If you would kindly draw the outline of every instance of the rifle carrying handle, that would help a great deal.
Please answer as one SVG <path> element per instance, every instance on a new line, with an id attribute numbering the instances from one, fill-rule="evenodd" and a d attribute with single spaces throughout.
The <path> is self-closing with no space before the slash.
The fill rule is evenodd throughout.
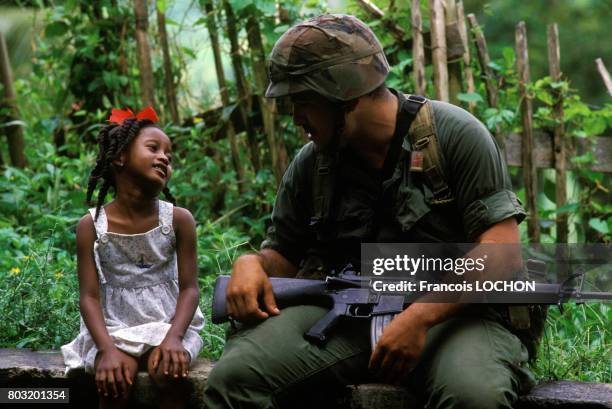
<path id="1" fill-rule="evenodd" d="M 318 345 L 321 345 L 325 343 L 327 339 L 327 333 L 335 326 L 340 316 L 346 311 L 346 305 L 342 304 L 337 304 L 311 328 L 303 336 L 308 340 Z"/>

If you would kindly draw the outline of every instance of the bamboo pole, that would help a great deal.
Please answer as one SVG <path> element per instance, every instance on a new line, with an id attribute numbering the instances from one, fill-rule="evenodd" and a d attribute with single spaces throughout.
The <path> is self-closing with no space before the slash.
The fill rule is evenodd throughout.
<path id="1" fill-rule="evenodd" d="M 276 102 L 272 99 L 265 98 L 264 95 L 268 82 L 265 55 L 258 20 L 254 14 L 250 14 L 246 22 L 247 36 L 251 52 L 251 56 L 253 71 L 259 102 L 262 112 L 262 116 L 264 124 L 264 130 L 268 142 L 273 170 L 277 181 L 279 184 L 288 163 L 288 159 L 286 149 L 282 137 L 277 138 L 276 133 Z"/>
<path id="2" fill-rule="evenodd" d="M 527 36 L 525 23 L 522 21 L 517 24 L 515 34 L 517 71 L 519 79 L 519 93 L 521 102 L 520 104 L 523 130 L 522 151 L 522 158 L 527 210 L 529 214 L 528 221 L 528 237 L 530 242 L 539 242 L 540 238 L 539 220 L 536 196 L 537 192 L 537 173 L 536 164 L 533 155 L 534 142 L 532 116 L 532 105 L 530 96 L 528 94 L 527 87 L 530 81 L 529 63 L 527 43 Z"/>
<path id="3" fill-rule="evenodd" d="M 449 61 L 447 65 L 448 69 L 449 83 L 449 99 L 452 104 L 460 106 L 460 102 L 457 95 L 462 91 L 462 83 L 461 78 L 462 76 L 460 59 L 453 61 Z M 457 23 L 457 7 L 456 0 L 444 0 L 444 6 L 445 26 L 449 26 Z"/>
<path id="4" fill-rule="evenodd" d="M 142 103 L 146 106 L 155 106 L 153 73 L 151 63 L 150 48 L 148 38 L 148 9 L 146 0 L 134 0 L 134 10 L 136 22 L 136 34 L 138 61 L 140 76 L 140 86 Z"/>
<path id="5" fill-rule="evenodd" d="M 447 102 L 449 101 L 448 80 L 447 57 L 444 12 L 444 8 L 442 0 L 429 0 L 431 28 L 432 48 L 432 59 L 434 86 L 436 99 Z"/>
<path id="6" fill-rule="evenodd" d="M 599 72 L 610 95 L 612 96 L 612 80 L 609 73 L 604 64 L 601 58 L 597 58 L 595 61 Z"/>
<path id="7" fill-rule="evenodd" d="M 472 67 L 471 66 L 471 59 L 468 41 L 467 29 L 466 25 L 463 1 L 459 0 L 457 3 L 457 11 L 458 27 L 462 42 L 465 51 L 463 55 L 463 70 L 468 94 L 469 93 L 476 93 Z M 468 103 L 468 108 L 471 113 L 475 113 L 476 105 L 474 102 Z"/>
<path id="8" fill-rule="evenodd" d="M 157 17 L 159 38 L 162 50 L 164 71 L 165 76 L 164 80 L 165 86 L 166 99 L 173 123 L 178 125 L 180 122 L 177 101 L 171 62 L 166 28 L 165 15 L 159 8 L 156 9 Z"/>
<path id="9" fill-rule="evenodd" d="M 426 90 L 425 71 L 425 56 L 423 35 L 422 28 L 422 20 L 420 6 L 421 0 L 412 0 L 411 18 L 412 26 L 412 42 L 413 64 L 413 77 L 415 89 L 415 93 L 419 95 L 425 95 Z"/>
<path id="10" fill-rule="evenodd" d="M 405 31 L 403 28 L 392 21 L 384 18 L 386 14 L 370 0 L 356 0 L 362 7 L 366 11 L 375 18 L 381 20 L 390 33 L 399 44 L 406 45 L 405 35 Z"/>
<path id="11" fill-rule="evenodd" d="M 553 117 L 556 123 L 554 130 L 553 147 L 555 162 L 556 184 L 556 202 L 557 208 L 564 206 L 567 200 L 566 173 L 566 165 L 565 160 L 566 154 L 564 124 L 563 102 L 560 90 L 552 89 L 556 102 L 553 108 Z M 557 23 L 548 25 L 548 52 L 549 72 L 552 80 L 556 82 L 563 80 L 560 65 L 560 47 Z M 561 213 L 556 215 L 556 228 L 557 234 L 556 241 L 559 243 L 567 243 L 568 239 L 568 220 L 567 213 Z"/>
<path id="12" fill-rule="evenodd" d="M 468 14 L 468 19 L 473 37 L 474 44 L 476 45 L 478 59 L 481 71 L 481 76 L 485 83 L 486 94 L 489 107 L 498 109 L 498 96 L 497 87 L 495 83 L 495 76 L 490 66 L 490 58 L 488 52 L 487 44 L 482 30 L 474 14 Z M 502 134 L 500 125 L 496 124 L 494 135 L 497 142 L 501 149 L 504 150 L 504 139 Z"/>
<path id="13" fill-rule="evenodd" d="M 6 108 L 9 113 L 2 118 L 7 122 L 13 122 L 18 121 L 19 117 L 15 91 L 13 86 L 12 73 L 9 56 L 4 34 L 0 30 L 0 79 L 2 83 L 4 91 L 2 100 L 0 100 L 0 108 Z M 14 124 L 4 128 L 7 136 L 10 160 L 12 165 L 16 167 L 23 168 L 27 165 L 24 149 L 25 145 L 23 135 L 23 130 L 21 124 Z"/>
<path id="14" fill-rule="evenodd" d="M 237 21 L 234 13 L 229 1 L 223 0 L 223 5 L 225 10 L 227 23 L 226 25 L 228 37 L 230 41 L 232 63 L 236 80 L 236 85 L 238 93 L 238 107 L 241 118 L 244 125 L 249 146 L 249 154 L 255 173 L 259 171 L 260 167 L 259 150 L 255 131 L 249 114 L 252 110 L 251 97 L 251 91 L 244 74 L 242 58 L 238 38 Z"/>
<path id="15" fill-rule="evenodd" d="M 206 23 L 210 38 L 211 44 L 213 51 L 213 55 L 219 90 L 223 106 L 228 106 L 230 103 L 229 95 L 226 83 L 221 56 L 220 48 L 213 7 L 211 0 L 205 0 L 204 5 L 206 16 Z M 241 191 L 242 182 L 244 179 L 244 171 L 241 164 L 238 145 L 234 128 L 231 120 L 228 120 L 226 126 L 226 134 L 229 142 L 233 165 L 237 175 L 239 190 Z"/>

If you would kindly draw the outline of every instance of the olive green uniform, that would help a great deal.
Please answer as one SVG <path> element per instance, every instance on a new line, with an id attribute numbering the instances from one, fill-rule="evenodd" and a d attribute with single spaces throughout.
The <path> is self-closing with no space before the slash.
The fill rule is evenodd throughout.
<path id="1" fill-rule="evenodd" d="M 312 222 L 313 208 L 313 179 L 315 172 L 316 154 L 312 143 L 305 145 L 291 163 L 282 180 L 272 216 L 272 225 L 262 247 L 275 249 L 300 268 L 302 274 L 307 275 L 321 267 L 337 270 L 347 263 L 359 264 L 361 242 L 472 242 L 491 225 L 511 217 L 521 221 L 526 214 L 511 189 L 508 173 L 499 150 L 486 128 L 475 118 L 461 108 L 432 100 L 443 169 L 455 200 L 447 204 L 432 205 L 433 195 L 422 173 L 410 171 L 411 148 L 408 139 L 404 140 L 397 163 L 386 176 L 379 170 L 365 168 L 363 161 L 347 149 L 341 152 L 335 173 L 334 195 L 324 235 Z M 366 368 L 371 354 L 368 322 L 347 319 L 340 323 L 324 346 L 320 347 L 307 342 L 302 336 L 327 310 L 313 306 L 300 306 L 283 309 L 279 315 L 254 326 L 244 326 L 230 334 L 223 355 L 210 375 L 206 391 L 206 407 L 310 407 L 332 402 L 328 394 L 341 390 L 342 385 L 375 380 Z M 481 305 L 467 307 L 461 314 L 432 328 L 428 333 L 425 349 L 416 368 L 405 382 L 418 394 L 427 408 L 510 408 L 520 391 L 532 387 L 532 376 L 525 366 L 528 356 L 526 347 L 509 330 L 497 309 Z"/>

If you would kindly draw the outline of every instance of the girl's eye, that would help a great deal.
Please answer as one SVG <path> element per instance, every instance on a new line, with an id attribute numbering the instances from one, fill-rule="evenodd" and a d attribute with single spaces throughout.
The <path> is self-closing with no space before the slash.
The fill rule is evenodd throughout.
<path id="1" fill-rule="evenodd" d="M 153 152 L 155 152 L 157 149 L 158 148 L 154 145 L 149 145 L 148 148 Z"/>

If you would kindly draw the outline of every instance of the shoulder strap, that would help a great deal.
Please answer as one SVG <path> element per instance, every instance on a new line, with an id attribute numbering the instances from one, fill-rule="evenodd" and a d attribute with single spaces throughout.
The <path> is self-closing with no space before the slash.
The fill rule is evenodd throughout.
<path id="1" fill-rule="evenodd" d="M 414 121 L 412 123 L 408 134 L 412 149 L 412 155 L 422 155 L 422 166 L 420 169 L 431 185 L 434 197 L 431 203 L 438 204 L 448 203 L 454 200 L 451 190 L 448 186 L 440 158 L 439 145 L 435 125 L 432 105 L 430 101 L 422 97 L 407 95 L 406 97 L 408 101 L 424 99 L 423 108 L 419 110 Z"/>
<path id="2" fill-rule="evenodd" d="M 172 203 L 160 200 L 158 201 L 159 211 L 159 224 L 162 226 L 167 226 L 171 227 L 173 224 L 173 210 L 174 206 Z"/>
<path id="3" fill-rule="evenodd" d="M 98 238 L 102 237 L 102 235 L 106 233 L 108 229 L 108 224 L 106 214 L 103 206 L 101 206 L 97 221 L 96 221 L 95 217 L 96 213 L 96 208 L 88 209 L 94 221 L 95 230 Z"/>

